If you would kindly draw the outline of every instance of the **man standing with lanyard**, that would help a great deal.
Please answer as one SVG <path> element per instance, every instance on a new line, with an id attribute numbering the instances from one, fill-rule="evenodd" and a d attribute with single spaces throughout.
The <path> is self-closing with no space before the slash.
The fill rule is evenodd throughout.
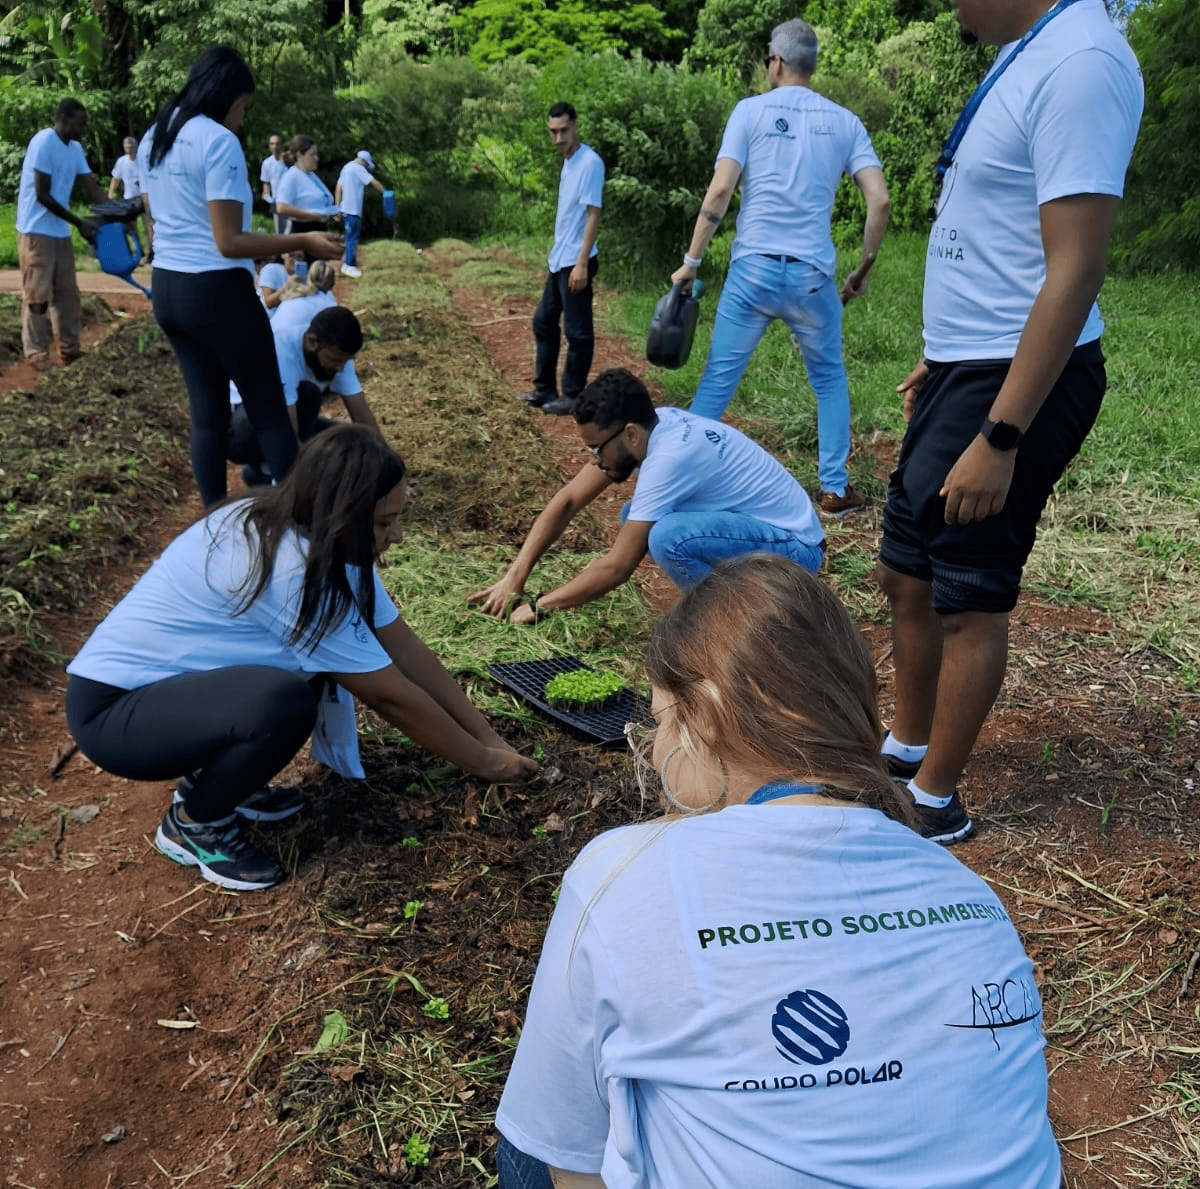
<path id="1" fill-rule="evenodd" d="M 1105 274 L 1109 236 L 1140 120 L 1144 95 L 1137 61 L 1098 0 L 953 0 L 964 42 L 1000 45 L 996 61 L 957 123 L 939 163 L 941 182 L 927 254 L 924 296 L 924 359 L 899 387 L 909 424 L 888 492 L 876 578 L 892 605 L 896 712 L 883 748 L 894 777 L 907 780 L 928 838 L 949 845 L 974 831 L 955 786 L 1000 689 L 1006 667 L 1008 623 L 1040 516 L 1054 485 L 1079 450 L 1098 414 L 1107 381 L 1099 341 L 1103 326 L 1095 301 Z"/>
<path id="2" fill-rule="evenodd" d="M 598 267 L 596 241 L 600 217 L 605 171 L 603 161 L 590 147 L 580 142 L 576 112 L 571 104 L 559 101 L 550 108 L 547 127 L 553 144 L 562 157 L 554 240 L 548 263 L 548 274 L 543 295 L 532 320 L 536 346 L 536 372 L 533 390 L 520 399 L 550 415 L 570 414 L 572 403 L 586 385 L 594 350 L 592 307 L 592 282 Z M 562 377 L 561 399 L 557 396 L 557 369 L 560 346 L 560 319 L 569 345 Z"/>
<path id="3" fill-rule="evenodd" d="M 775 317 L 787 322 L 802 356 L 817 401 L 819 506 L 825 515 L 841 517 L 863 508 L 866 498 L 849 484 L 850 399 L 842 352 L 842 306 L 864 293 L 887 226 L 890 204 L 882 170 L 863 123 L 851 112 L 808 89 L 816 65 L 818 44 L 814 30 L 801 20 L 790 20 L 773 28 L 766 60 L 771 91 L 740 101 L 726 125 L 717 163 L 686 253 L 671 281 L 690 283 L 740 181 L 742 197 L 730 267 L 719 302 L 708 360 L 690 411 L 715 420 L 723 415 L 762 335 Z M 836 254 L 829 227 L 834 201 L 842 174 L 851 176 L 868 205 L 861 258 L 839 293 L 835 280 Z"/>

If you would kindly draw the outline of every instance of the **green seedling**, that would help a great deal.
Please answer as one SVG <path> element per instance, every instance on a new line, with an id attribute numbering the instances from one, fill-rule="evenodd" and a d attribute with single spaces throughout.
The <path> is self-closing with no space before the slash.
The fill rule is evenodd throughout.
<path id="1" fill-rule="evenodd" d="M 438 1020 L 447 1020 L 450 1015 L 449 1005 L 445 999 L 440 997 L 434 997 L 427 1000 L 422 1006 L 422 1013 L 428 1018 Z"/>
<path id="2" fill-rule="evenodd" d="M 572 706 L 583 709 L 598 707 L 612 698 L 623 688 L 622 678 L 611 672 L 598 672 L 586 669 L 575 669 L 557 675 L 547 682 L 544 688 L 546 698 L 551 704 Z"/>
<path id="3" fill-rule="evenodd" d="M 539 825 L 532 828 L 531 832 L 533 837 L 539 839 L 543 839 L 547 837 L 547 831 L 544 827 Z"/>
<path id="4" fill-rule="evenodd" d="M 403 837 L 401 844 L 402 847 L 412 849 L 420 846 L 420 841 L 417 837 L 410 835 Z"/>
<path id="5" fill-rule="evenodd" d="M 1043 745 L 1039 761 L 1039 766 L 1054 766 L 1056 763 L 1054 745 L 1052 741 L 1046 741 Z"/>
<path id="6" fill-rule="evenodd" d="M 423 901 L 417 900 L 410 900 L 406 902 L 404 909 L 404 918 L 407 920 L 414 920 L 418 912 L 423 906 Z"/>
<path id="7" fill-rule="evenodd" d="M 408 1164 L 416 1168 L 428 1167 L 431 1149 L 431 1145 L 423 1140 L 418 1133 L 414 1133 L 409 1139 L 405 1147 L 405 1157 Z"/>
<path id="8" fill-rule="evenodd" d="M 1100 818 L 1100 827 L 1106 827 L 1115 808 L 1119 797 L 1119 790 L 1114 790 L 1108 802 L 1101 807 Z"/>

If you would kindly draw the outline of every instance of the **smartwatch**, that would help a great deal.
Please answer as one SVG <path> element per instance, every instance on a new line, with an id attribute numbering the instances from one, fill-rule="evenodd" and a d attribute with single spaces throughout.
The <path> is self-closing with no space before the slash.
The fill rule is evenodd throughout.
<path id="1" fill-rule="evenodd" d="M 994 449 L 1004 452 L 1014 449 L 1021 441 L 1023 434 L 1016 426 L 1002 421 L 994 421 L 990 419 L 985 419 L 979 432 Z"/>

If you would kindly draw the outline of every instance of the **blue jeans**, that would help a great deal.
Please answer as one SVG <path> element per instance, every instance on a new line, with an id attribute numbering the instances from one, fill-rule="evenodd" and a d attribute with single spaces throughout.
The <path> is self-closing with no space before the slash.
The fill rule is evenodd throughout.
<path id="1" fill-rule="evenodd" d="M 361 225 L 362 220 L 360 215 L 342 214 L 345 238 L 344 261 L 347 265 L 355 266 L 357 249 L 360 237 Z"/>
<path id="2" fill-rule="evenodd" d="M 719 562 L 754 552 L 767 552 L 787 557 L 813 573 L 820 571 L 824 558 L 823 544 L 809 545 L 787 531 L 745 514 L 723 511 L 669 513 L 651 527 L 648 544 L 651 557 L 681 591 L 686 592 L 708 575 Z M 630 505 L 627 501 L 621 512 L 621 523 L 626 521 Z"/>
<path id="3" fill-rule="evenodd" d="M 500 1133 L 496 1153 L 497 1167 L 499 1175 L 499 1189 L 552 1189 L 552 1182 L 546 1164 L 520 1150 Z"/>
<path id="4" fill-rule="evenodd" d="M 733 396 L 753 352 L 772 319 L 779 318 L 789 325 L 798 343 L 817 402 L 818 428 L 818 474 L 822 490 L 844 495 L 848 481 L 847 462 L 850 449 L 850 400 L 841 347 L 842 307 L 835 281 L 807 263 L 749 254 L 732 263 L 720 297 L 707 364 L 689 411 L 719 420 Z"/>

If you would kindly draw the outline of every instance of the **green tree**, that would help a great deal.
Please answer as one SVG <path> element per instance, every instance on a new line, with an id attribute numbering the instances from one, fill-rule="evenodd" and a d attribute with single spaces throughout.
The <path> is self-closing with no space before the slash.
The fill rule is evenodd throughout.
<path id="1" fill-rule="evenodd" d="M 747 87 L 761 70 L 771 30 L 775 26 L 798 15 L 795 0 L 708 0 L 700 14 L 695 37 L 686 57 L 687 63 L 695 69 L 715 69 L 722 72 L 726 78 L 738 80 Z"/>
<path id="2" fill-rule="evenodd" d="M 1126 195 L 1118 220 L 1115 239 L 1114 264 L 1127 271 L 1172 268 L 1194 270 L 1200 267 L 1200 161 L 1194 148 L 1200 139 L 1200 10 L 1192 0 L 1145 0 L 1131 12 L 1127 28 L 1130 42 L 1139 59 L 1147 85 L 1144 116 L 1126 184 Z"/>

